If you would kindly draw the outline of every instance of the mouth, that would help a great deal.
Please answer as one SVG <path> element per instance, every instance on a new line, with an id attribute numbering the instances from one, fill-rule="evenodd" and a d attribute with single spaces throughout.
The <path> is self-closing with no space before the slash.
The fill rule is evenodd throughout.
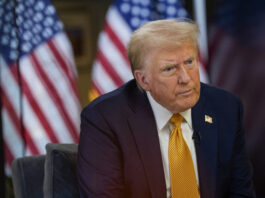
<path id="1" fill-rule="evenodd" d="M 190 90 L 183 91 L 178 93 L 178 95 L 183 96 L 187 96 L 191 94 L 192 93 L 192 89 L 188 89 Z"/>

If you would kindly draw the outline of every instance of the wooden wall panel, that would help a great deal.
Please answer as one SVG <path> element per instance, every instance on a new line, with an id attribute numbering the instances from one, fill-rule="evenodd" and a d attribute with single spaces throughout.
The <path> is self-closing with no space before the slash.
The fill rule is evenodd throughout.
<path id="1" fill-rule="evenodd" d="M 91 70 L 97 47 L 97 41 L 99 33 L 103 27 L 105 19 L 105 16 L 107 9 L 112 2 L 111 0 L 52 0 L 57 10 L 58 14 L 64 25 L 65 30 L 71 42 L 73 47 L 78 74 L 79 87 L 80 99 L 82 107 L 88 104 L 88 93 L 90 84 L 91 76 Z"/>

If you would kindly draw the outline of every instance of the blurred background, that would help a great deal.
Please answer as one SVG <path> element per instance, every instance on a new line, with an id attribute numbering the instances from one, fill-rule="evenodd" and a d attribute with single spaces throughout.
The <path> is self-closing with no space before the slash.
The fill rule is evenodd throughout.
<path id="1" fill-rule="evenodd" d="M 79 113 L 81 109 L 97 96 L 119 86 L 132 77 L 124 52 L 130 33 L 145 21 L 160 18 L 182 16 L 197 19 L 196 10 L 200 5 L 195 5 L 196 1 L 200 4 L 205 3 L 205 10 L 201 9 L 199 14 L 202 18 L 205 31 L 201 31 L 204 37 L 200 53 L 200 60 L 202 76 L 205 82 L 221 87 L 232 92 L 241 98 L 244 108 L 244 124 L 246 132 L 247 148 L 253 168 L 255 189 L 258 198 L 265 198 L 265 122 L 265 59 L 265 1 L 257 0 L 208 0 L 204 1 L 194 0 L 119 0 L 115 1 L 107 0 L 41 0 L 43 5 L 34 0 L 0 0 L 0 27 L 1 105 L 2 109 L 1 124 L 1 194 L 9 198 L 14 197 L 12 187 L 10 165 L 15 158 L 27 155 L 34 155 L 46 152 L 44 147 L 47 142 L 78 142 L 79 126 Z M 34 16 L 32 22 L 27 20 L 31 12 Z M 45 10 L 43 17 L 37 13 Z M 118 12 L 122 17 L 116 17 Z M 33 25 L 32 31 L 27 31 Z M 31 70 L 27 65 L 33 65 Z M 40 38 L 35 35 L 43 34 Z M 44 49 L 37 49 L 40 45 Z M 141 17 L 135 18 L 138 13 Z M 52 112 L 54 106 L 57 110 Z M 51 135 L 46 131 L 52 131 Z M 26 10 L 32 7 L 31 11 Z M 32 42 L 28 41 L 33 38 Z"/>

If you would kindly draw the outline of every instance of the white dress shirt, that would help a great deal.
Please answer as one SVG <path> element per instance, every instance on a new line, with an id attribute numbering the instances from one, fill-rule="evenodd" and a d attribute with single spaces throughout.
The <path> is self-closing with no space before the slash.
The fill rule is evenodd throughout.
<path id="1" fill-rule="evenodd" d="M 158 132 L 159 139 L 163 165 L 165 177 L 167 192 L 167 198 L 171 198 L 171 192 L 170 175 L 169 171 L 168 152 L 168 147 L 170 134 L 173 128 L 173 126 L 169 121 L 173 114 L 173 113 L 168 110 L 155 101 L 149 92 L 147 92 L 147 95 L 153 111 L 155 119 Z M 199 187 L 198 173 L 197 166 L 196 153 L 193 138 L 192 140 L 193 131 L 191 113 L 191 109 L 186 110 L 188 111 L 182 112 L 180 113 L 184 119 L 183 120 L 181 124 L 182 134 L 185 141 L 190 151 L 194 167 L 197 183 Z"/>

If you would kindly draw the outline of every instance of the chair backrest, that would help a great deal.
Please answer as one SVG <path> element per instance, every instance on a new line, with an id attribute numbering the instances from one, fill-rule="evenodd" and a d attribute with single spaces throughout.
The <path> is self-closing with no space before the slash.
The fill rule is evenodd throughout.
<path id="1" fill-rule="evenodd" d="M 44 198 L 79 198 L 79 193 L 77 183 L 76 173 L 77 159 L 77 144 L 47 144 L 46 147 L 47 154 L 46 155 L 45 165 L 44 186 Z"/>
<path id="2" fill-rule="evenodd" d="M 42 155 L 25 157 L 19 158 L 13 161 L 12 168 L 12 177 L 14 188 L 16 198 L 79 198 L 79 193 L 77 183 L 76 173 L 77 153 L 77 144 L 46 144 L 46 155 Z"/>
<path id="3" fill-rule="evenodd" d="M 43 198 L 43 187 L 44 171 L 44 167 L 45 155 L 40 155 L 36 156 L 33 156 L 18 158 L 12 162 L 12 178 L 14 189 L 15 197 L 18 198 Z"/>

